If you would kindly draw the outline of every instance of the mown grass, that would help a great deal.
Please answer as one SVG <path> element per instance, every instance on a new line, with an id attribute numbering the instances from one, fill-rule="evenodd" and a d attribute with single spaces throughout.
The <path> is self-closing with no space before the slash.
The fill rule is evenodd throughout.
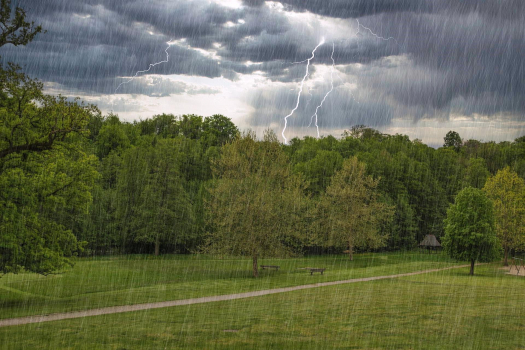
<path id="1" fill-rule="evenodd" d="M 256 279 L 251 276 L 251 260 L 238 258 L 221 259 L 205 256 L 162 256 L 157 258 L 150 256 L 129 256 L 83 259 L 79 259 L 74 268 L 61 274 L 46 277 L 33 274 L 6 275 L 0 278 L 0 318 L 7 318 L 87 309 L 111 306 L 190 298 L 234 293 L 346 279 L 402 273 L 449 266 L 456 264 L 442 255 L 433 255 L 414 253 L 398 253 L 372 254 L 357 254 L 354 261 L 350 261 L 344 256 L 319 256 L 294 259 L 261 259 L 260 264 L 281 265 L 280 271 L 261 271 L 261 276 Z M 327 269 L 323 275 L 316 274 L 312 276 L 299 267 L 323 267 Z"/>
<path id="2" fill-rule="evenodd" d="M 468 269 L 450 270 L 414 276 L 311 289 L 246 299 L 176 307 L 20 326 L 0 328 L 0 348 L 6 349 L 285 349 L 525 349 L 525 278 L 507 275 L 497 264 L 476 267 L 476 276 L 468 276 Z"/>

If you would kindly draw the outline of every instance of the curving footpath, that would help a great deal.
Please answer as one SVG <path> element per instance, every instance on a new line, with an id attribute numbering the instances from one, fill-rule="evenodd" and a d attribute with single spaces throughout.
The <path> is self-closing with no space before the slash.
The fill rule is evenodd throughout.
<path id="1" fill-rule="evenodd" d="M 328 286 L 353 283 L 395 278 L 410 276 L 446 270 L 467 267 L 471 265 L 459 265 L 450 267 L 399 274 L 361 278 L 304 285 L 241 293 L 179 300 L 149 303 L 109 307 L 64 313 L 58 313 L 47 315 L 42 315 L 5 319 L 0 320 L 0 327 L 21 325 L 33 323 L 37 323 L 93 316 L 136 311 L 178 306 L 239 299 L 294 291 Z"/>

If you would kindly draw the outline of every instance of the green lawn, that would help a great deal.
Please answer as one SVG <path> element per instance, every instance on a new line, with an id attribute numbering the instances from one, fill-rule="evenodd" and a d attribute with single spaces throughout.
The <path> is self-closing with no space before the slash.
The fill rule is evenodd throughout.
<path id="1" fill-rule="evenodd" d="M 0 348 L 5 349 L 266 349 L 525 349 L 525 278 L 506 275 L 498 264 L 476 267 L 476 276 L 468 276 L 468 268 L 451 270 L 415 276 L 311 289 L 246 299 L 101 316 L 11 327 L 0 328 Z M 384 271 L 393 271 L 392 265 L 382 265 Z M 375 259 L 360 257 L 360 261 L 371 261 Z M 373 266 L 363 270 L 375 271 Z"/>
<path id="2" fill-rule="evenodd" d="M 149 256 L 130 256 L 84 259 L 80 259 L 72 269 L 61 274 L 46 277 L 33 274 L 6 275 L 0 278 L 0 318 L 7 318 L 130 304 L 180 299 L 242 292 L 354 278 L 394 274 L 455 265 L 443 255 L 433 255 L 414 253 L 390 253 L 386 254 L 357 254 L 353 263 L 344 256 L 329 256 L 294 259 L 261 259 L 260 264 L 281 265 L 280 271 L 261 271 L 261 277 L 256 279 L 251 276 L 251 260 L 238 258 L 226 259 L 217 259 L 205 256 L 163 256 L 156 258 Z M 317 274 L 313 276 L 298 267 L 327 267 L 324 275 Z"/>

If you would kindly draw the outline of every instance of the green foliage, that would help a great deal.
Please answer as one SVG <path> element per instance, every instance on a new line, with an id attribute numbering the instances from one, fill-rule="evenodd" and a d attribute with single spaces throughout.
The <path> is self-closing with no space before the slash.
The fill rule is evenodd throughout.
<path id="1" fill-rule="evenodd" d="M 203 142 L 207 147 L 216 146 L 221 146 L 227 143 L 232 141 L 239 134 L 239 130 L 232 121 L 228 118 L 222 115 L 217 114 L 212 116 L 205 118 L 202 125 L 202 134 Z"/>
<path id="2" fill-rule="evenodd" d="M 451 258 L 471 262 L 471 276 L 474 272 L 474 262 L 478 261 L 483 262 L 490 262 L 500 257 L 501 245 L 496 236 L 494 212 L 494 208 L 491 201 L 482 190 L 470 187 L 467 187 L 459 192 L 456 197 L 455 202 L 447 211 L 447 217 L 445 221 L 445 237 L 441 240 L 445 251 Z"/>
<path id="3" fill-rule="evenodd" d="M 462 174 L 462 168 L 459 162 L 459 154 L 450 148 L 439 148 L 434 154 L 431 161 L 431 168 L 436 179 L 443 188 L 448 201 L 452 202 L 455 196 L 461 188 L 463 175 Z"/>
<path id="4" fill-rule="evenodd" d="M 210 230 L 205 251 L 229 255 L 234 254 L 247 255 L 253 258 L 253 276 L 258 276 L 257 258 L 268 256 L 281 256 L 293 253 L 293 243 L 294 228 L 300 218 L 300 211 L 304 186 L 300 178 L 291 173 L 287 158 L 273 133 L 266 133 L 263 142 L 256 142 L 254 133 L 248 133 L 223 147 L 221 156 L 213 165 L 213 173 L 216 179 L 209 191 L 210 197 L 208 205 Z"/>
<path id="5" fill-rule="evenodd" d="M 40 25 L 35 26 L 34 22 L 26 22 L 26 14 L 25 10 L 17 6 L 13 11 L 10 0 L 1 0 L 0 5 L 0 21 L 1 25 L 0 42 L 0 47 L 9 44 L 16 46 L 25 45 L 32 41 L 37 34 L 42 32 L 42 28 Z"/>
<path id="6" fill-rule="evenodd" d="M 239 132 L 237 128 L 229 118 L 218 114 L 204 118 L 196 115 L 184 115 L 180 117 L 176 117 L 171 114 L 163 114 L 154 116 L 150 119 L 142 120 L 137 123 L 142 135 L 155 135 L 164 138 L 173 138 L 179 136 L 194 140 L 200 140 L 205 148 L 221 146 L 235 138 Z"/>
<path id="7" fill-rule="evenodd" d="M 320 226 L 326 241 L 331 246 L 349 249 L 349 256 L 352 260 L 353 249 L 358 248 L 378 248 L 384 245 L 387 239 L 386 235 L 378 230 L 383 221 L 388 221 L 392 214 L 392 208 L 379 200 L 379 192 L 376 190 L 379 180 L 374 180 L 371 176 L 367 176 L 365 172 L 365 165 L 354 157 L 344 160 L 342 169 L 333 176 L 331 183 L 328 187 L 319 204 L 318 218 L 321 222 Z"/>
<path id="8" fill-rule="evenodd" d="M 0 71 L 1 82 L 0 105 L 0 208 L 0 272 L 17 272 L 23 269 L 43 274 L 51 273 L 71 263 L 70 257 L 80 251 L 82 246 L 69 229 L 64 213 L 86 213 L 91 199 L 91 189 L 97 176 L 95 157 L 85 152 L 82 147 L 82 141 L 87 134 L 86 126 L 90 118 L 98 113 L 96 107 L 68 101 L 63 97 L 55 97 L 42 94 L 42 84 L 27 77 L 13 65 L 9 65 L 8 69 Z"/>
<path id="9" fill-rule="evenodd" d="M 472 158 L 468 160 L 468 165 L 465 171 L 464 179 L 464 183 L 466 187 L 472 187 L 482 189 L 490 175 L 490 174 L 486 166 L 486 161 L 482 158 Z"/>
<path id="10" fill-rule="evenodd" d="M 337 151 L 319 150 L 313 158 L 305 162 L 298 163 L 294 168 L 295 173 L 301 173 L 308 182 L 308 190 L 314 195 L 319 195 L 325 191 L 330 182 L 330 180 L 337 170 L 341 168 L 343 161 L 342 157 Z"/>
<path id="11" fill-rule="evenodd" d="M 104 119 L 103 124 L 98 132 L 96 154 L 101 159 L 107 156 L 112 151 L 116 151 L 120 153 L 130 147 L 131 144 L 123 126 L 117 116 L 113 115 L 110 115 Z"/>
<path id="12" fill-rule="evenodd" d="M 508 266 L 508 255 L 511 249 L 517 249 L 521 250 L 525 249 L 525 181 L 518 177 L 517 173 L 507 167 L 497 172 L 495 176 L 488 179 L 483 189 L 488 196 L 493 200 L 495 212 L 496 224 L 498 237 L 504 249 L 504 265 Z"/>
<path id="13" fill-rule="evenodd" d="M 46 96 L 42 92 L 43 85 L 20 72 L 19 66 L 9 63 L 7 68 L 0 68 L 0 273 L 16 273 L 23 269 L 42 274 L 49 274 L 71 264 L 70 258 L 82 249 L 83 243 L 78 242 L 72 232 L 63 225 L 63 212 L 85 212 L 91 197 L 90 191 L 97 174 L 94 168 L 95 158 L 85 153 L 80 145 L 87 132 L 85 127 L 89 119 L 99 111 L 95 107 L 68 101 L 63 97 Z M 26 12 L 20 8 L 11 9 L 11 0 L 2 0 L 0 4 L 0 47 L 7 44 L 25 45 L 41 32 L 42 28 L 26 21 Z"/>
<path id="14" fill-rule="evenodd" d="M 381 140 L 383 136 L 383 134 L 376 130 L 372 128 L 368 127 L 364 125 L 354 125 L 356 126 L 352 126 L 350 131 L 346 130 L 344 132 L 342 136 L 346 137 L 361 138 L 359 139 L 370 140 L 372 139 Z"/>
<path id="15" fill-rule="evenodd" d="M 130 149 L 124 156 L 118 178 L 118 194 L 119 216 L 125 240 L 129 240 L 154 245 L 156 255 L 160 253 L 161 244 L 169 243 L 173 245 L 184 243 L 192 225 L 193 219 L 191 205 L 185 187 L 185 180 L 180 169 L 184 157 L 181 151 L 181 139 L 165 139 L 158 142 L 153 146 L 142 146 Z"/>
<path id="16" fill-rule="evenodd" d="M 355 156 L 366 165 L 366 175 L 381 179 L 376 188 L 381 200 L 394 208 L 392 220 L 380 225 L 381 234 L 388 237 L 385 249 L 411 249 L 427 234 L 433 234 L 440 238 L 444 233 L 443 221 L 447 208 L 461 188 L 470 185 L 482 187 L 488 173 L 506 163 L 518 170 L 525 164 L 521 159 L 525 152 L 520 142 L 495 144 L 468 140 L 458 153 L 449 148 L 433 149 L 416 140 L 412 141 L 405 135 L 384 135 L 367 127 L 356 127 L 353 134 L 339 140 L 333 137 L 292 139 L 289 145 L 277 145 L 287 157 L 287 165 L 295 175 L 304 179 L 308 186 L 301 192 L 312 197 L 296 214 L 300 223 L 295 226 L 298 234 L 285 239 L 286 245 L 298 250 L 312 251 L 340 249 L 319 240 L 323 230 L 315 209 L 345 159 Z M 86 152 L 97 152 L 102 158 L 99 168 L 102 178 L 94 194 L 98 201 L 89 208 L 98 212 L 68 225 L 80 239 L 90 241 L 88 247 L 93 251 L 142 251 L 143 244 L 150 249 L 151 241 L 137 240 L 138 232 L 148 225 L 144 216 L 132 230 L 126 211 L 129 204 L 125 198 L 135 198 L 123 196 L 122 188 L 129 186 L 128 193 L 146 180 L 129 180 L 134 184 L 126 184 L 128 177 L 119 176 L 121 168 L 144 168 L 147 162 L 124 155 L 137 147 L 143 150 L 157 147 L 164 140 L 177 140 L 179 172 L 187 198 L 191 205 L 192 221 L 186 226 L 184 234 L 174 235 L 183 239 L 174 241 L 162 240 L 163 251 L 194 251 L 205 240 L 205 233 L 212 228 L 205 217 L 210 211 L 208 193 L 205 189 L 223 178 L 222 173 L 211 170 L 237 135 L 236 126 L 228 118 L 218 115 L 205 118 L 193 115 L 179 116 L 164 114 L 134 123 L 120 122 L 116 116 L 90 119 L 89 130 L 97 137 L 91 137 L 92 143 L 86 145 Z M 143 157 L 152 157 L 145 151 Z"/>
<path id="17" fill-rule="evenodd" d="M 187 138 L 192 139 L 200 139 L 202 134 L 203 117 L 201 116 L 190 114 L 192 115 L 184 115 L 180 118 L 179 122 L 180 130 L 181 135 Z"/>
<path id="18" fill-rule="evenodd" d="M 179 126 L 177 120 L 175 116 L 171 114 L 159 114 L 161 115 L 156 115 L 149 119 L 143 120 L 137 123 L 142 135 L 157 135 L 163 137 L 175 137 L 179 135 Z"/>
<path id="19" fill-rule="evenodd" d="M 391 250 L 406 249 L 410 249 L 414 247 L 416 242 L 416 236 L 418 229 L 415 212 L 410 205 L 407 195 L 400 195 L 395 203 L 387 203 L 391 205 L 394 204 L 394 214 L 392 219 L 389 224 L 383 227 L 389 234 L 387 245 Z"/>
<path id="20" fill-rule="evenodd" d="M 444 138 L 444 143 L 443 147 L 451 147 L 457 151 L 459 151 L 459 150 L 462 145 L 462 140 L 460 136 L 457 132 L 453 131 L 449 131 Z"/>
<path id="21" fill-rule="evenodd" d="M 70 102 L 64 97 L 47 96 L 42 94 L 42 84 L 29 78 L 19 71 L 19 67 L 9 64 L 8 70 L 0 70 L 0 121 L 0 160 L 5 161 L 11 155 L 19 155 L 25 152 L 40 152 L 51 150 L 56 143 L 69 141 L 76 135 L 83 136 L 87 135 L 86 125 L 91 115 L 99 113 L 98 109 L 92 105 L 85 105 L 77 100 Z"/>

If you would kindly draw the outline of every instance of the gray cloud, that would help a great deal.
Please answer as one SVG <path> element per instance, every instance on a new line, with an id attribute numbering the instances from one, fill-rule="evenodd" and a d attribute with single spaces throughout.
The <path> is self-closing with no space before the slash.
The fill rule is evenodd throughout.
<path id="1" fill-rule="evenodd" d="M 200 87 L 187 84 L 183 82 L 168 80 L 170 79 L 165 79 L 160 76 L 149 76 L 145 77 L 140 77 L 133 79 L 124 80 L 124 82 L 116 92 L 120 94 L 139 94 L 154 97 L 164 97 L 172 95 L 177 95 L 185 93 L 190 95 L 209 94 L 215 94 L 219 93 L 219 90 L 207 87 Z"/>
<path id="2" fill-rule="evenodd" d="M 429 11 L 433 8 L 432 2 L 427 0 L 333 0 L 329 1 L 323 0 L 281 0 L 280 2 L 285 5 L 287 10 L 292 11 L 306 11 L 325 16 L 343 18 L 354 18 L 387 12 L 414 11 L 416 12 Z M 251 6 L 260 6 L 265 2 L 260 0 L 244 0 L 244 3 Z"/>
<path id="3" fill-rule="evenodd" d="M 282 0 L 283 10 L 271 8 L 260 0 L 244 0 L 245 6 L 240 8 L 223 7 L 210 1 L 68 0 L 27 0 L 19 2 L 33 19 L 49 31 L 25 47 L 4 46 L 0 51 L 3 61 L 13 61 L 22 65 L 26 72 L 43 80 L 55 82 L 72 89 L 103 94 L 112 94 L 124 77 L 131 77 L 136 71 L 147 69 L 150 64 L 164 59 L 167 40 L 187 39 L 169 48 L 170 62 L 152 68 L 151 74 L 177 74 L 214 78 L 222 76 L 235 82 L 241 75 L 259 72 L 277 84 L 251 92 L 249 100 L 255 109 L 251 121 L 254 125 L 275 122 L 293 107 L 293 95 L 283 83 L 298 82 L 304 74 L 304 64 L 290 64 L 308 57 L 322 35 L 326 35 L 327 43 L 318 49 L 311 71 L 315 75 L 315 65 L 330 64 L 331 40 L 336 40 L 334 58 L 343 74 L 355 79 L 361 90 L 370 94 L 362 96 L 358 105 L 342 86 L 335 90 L 325 111 L 335 116 L 323 126 L 335 128 L 355 122 L 376 126 L 388 124 L 394 116 L 404 114 L 416 120 L 423 118 L 447 118 L 450 113 L 495 115 L 507 114 L 516 119 L 522 119 L 525 111 L 525 3 L 521 0 L 486 1 L 478 0 L 409 0 Z M 118 92 L 154 96 L 163 96 L 182 93 L 213 93 L 162 80 L 157 91 L 140 79 Z M 357 37 L 357 23 L 355 19 L 378 35 L 396 40 L 381 40 L 361 26 Z M 311 20 L 302 21 L 288 15 L 300 13 Z M 320 21 L 332 23 L 331 30 L 321 26 Z M 311 104 L 323 97 L 313 93 Z M 299 110 L 300 114 L 308 114 L 306 110 Z"/>

